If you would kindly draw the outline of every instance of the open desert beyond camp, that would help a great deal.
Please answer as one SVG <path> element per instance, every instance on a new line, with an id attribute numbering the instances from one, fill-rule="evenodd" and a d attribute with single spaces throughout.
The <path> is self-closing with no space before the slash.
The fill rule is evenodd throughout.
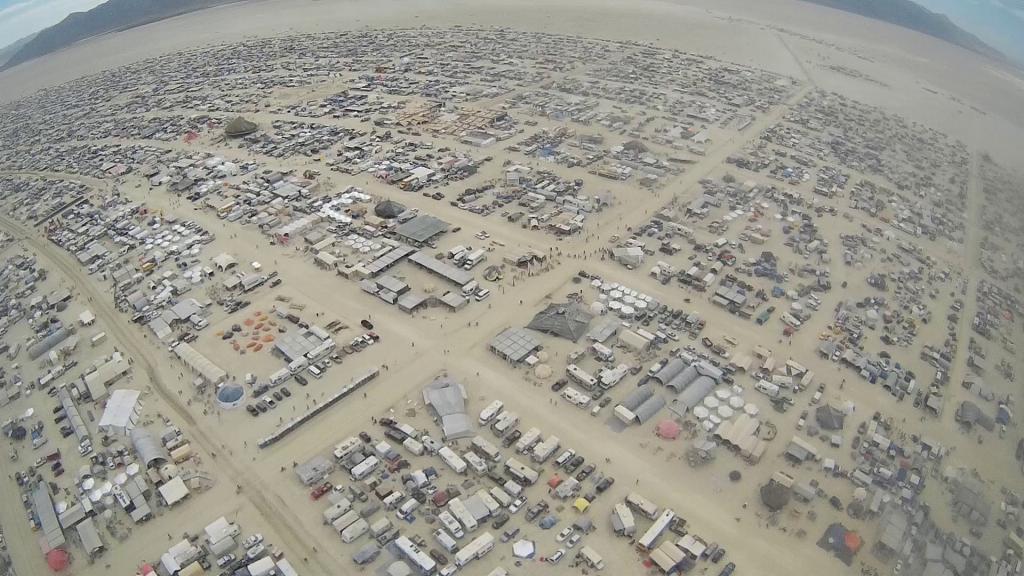
<path id="1" fill-rule="evenodd" d="M 893 26 L 800 2 L 271 2 L 232 3 L 97 37 L 0 73 L 0 405 L 6 478 L 0 478 L 0 569 L 10 574 L 272 575 L 735 574 L 1015 575 L 1024 572 L 1021 501 L 1024 443 L 1017 418 L 1021 301 L 1023 91 L 1019 71 L 952 45 Z"/>

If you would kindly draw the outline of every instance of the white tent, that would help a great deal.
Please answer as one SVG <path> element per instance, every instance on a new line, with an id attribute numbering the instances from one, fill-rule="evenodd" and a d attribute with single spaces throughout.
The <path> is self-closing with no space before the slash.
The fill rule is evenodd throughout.
<path id="1" fill-rule="evenodd" d="M 534 541 L 523 539 L 516 541 L 513 545 L 513 555 L 518 558 L 531 558 L 536 554 L 536 549 Z"/>

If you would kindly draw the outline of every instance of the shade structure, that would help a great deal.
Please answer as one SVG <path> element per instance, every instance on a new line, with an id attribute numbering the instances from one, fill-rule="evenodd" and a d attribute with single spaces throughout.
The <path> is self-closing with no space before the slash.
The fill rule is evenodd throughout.
<path id="1" fill-rule="evenodd" d="M 46 554 L 46 560 L 47 564 L 52 571 L 57 572 L 63 571 L 68 567 L 70 558 L 68 553 L 65 550 L 57 548 L 52 550 Z"/>
<path id="2" fill-rule="evenodd" d="M 741 397 L 737 396 L 733 396 L 729 398 L 728 403 L 729 406 L 734 409 L 737 410 L 743 409 L 745 402 Z"/>
<path id="3" fill-rule="evenodd" d="M 705 419 L 709 416 L 710 412 L 706 407 L 702 406 L 698 406 L 694 408 L 693 413 L 694 416 L 701 420 Z"/>
<path id="4" fill-rule="evenodd" d="M 515 557 L 528 559 L 534 557 L 536 550 L 535 543 L 531 540 L 522 539 L 517 541 L 513 545 L 513 554 Z"/>
<path id="5" fill-rule="evenodd" d="M 712 396 L 706 396 L 703 401 L 704 406 L 712 410 L 717 408 L 721 403 L 716 397 Z"/>
<path id="6" fill-rule="evenodd" d="M 93 489 L 95 485 L 95 478 L 87 478 L 82 482 L 81 486 L 83 490 L 89 491 Z"/>
<path id="7" fill-rule="evenodd" d="M 552 376 L 552 370 L 549 365 L 545 364 L 539 364 L 534 371 L 535 375 L 538 379 L 545 380 Z"/>
<path id="8" fill-rule="evenodd" d="M 709 419 L 705 419 L 701 424 L 702 428 L 706 431 L 711 432 L 717 427 L 716 423 Z"/>
<path id="9" fill-rule="evenodd" d="M 128 476 L 126 473 L 122 472 L 115 475 L 113 482 L 117 485 L 123 485 L 127 482 Z"/>
<path id="10" fill-rule="evenodd" d="M 751 416 L 756 416 L 759 412 L 759 408 L 754 403 L 748 403 L 743 407 L 743 411 L 747 414 Z"/>
<path id="11" fill-rule="evenodd" d="M 679 435 L 681 429 L 678 423 L 673 420 L 664 420 L 656 426 L 656 433 L 658 437 L 671 440 L 676 439 Z"/>
<path id="12" fill-rule="evenodd" d="M 734 414 L 733 409 L 726 405 L 722 405 L 717 409 L 717 413 L 719 417 L 720 417 L 724 420 L 731 418 Z"/>
<path id="13" fill-rule="evenodd" d="M 719 399 L 724 401 L 729 399 L 732 395 L 732 391 L 727 388 L 722 388 L 715 391 L 715 396 Z"/>

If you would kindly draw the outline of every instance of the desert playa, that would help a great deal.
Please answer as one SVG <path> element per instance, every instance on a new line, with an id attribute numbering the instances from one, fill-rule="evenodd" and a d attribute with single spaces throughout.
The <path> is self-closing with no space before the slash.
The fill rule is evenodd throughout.
<path id="1" fill-rule="evenodd" d="M 6 476 L 0 480 L 1 567 L 12 574 L 474 574 L 1020 574 L 1024 545 L 1020 516 L 1024 445 L 1017 420 L 1022 263 L 1018 213 L 1024 96 L 1019 71 L 903 29 L 799 2 L 305 2 L 286 0 L 226 5 L 95 38 L 0 73 L 0 354 L 0 403 Z"/>

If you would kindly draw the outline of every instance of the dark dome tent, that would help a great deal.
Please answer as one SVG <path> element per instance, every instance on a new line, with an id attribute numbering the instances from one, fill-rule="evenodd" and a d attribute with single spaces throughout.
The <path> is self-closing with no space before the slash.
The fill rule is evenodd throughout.
<path id="1" fill-rule="evenodd" d="M 238 116 L 225 126 L 224 132 L 227 137 L 242 137 L 254 133 L 257 129 L 257 124 L 248 120 L 241 116 Z"/>

